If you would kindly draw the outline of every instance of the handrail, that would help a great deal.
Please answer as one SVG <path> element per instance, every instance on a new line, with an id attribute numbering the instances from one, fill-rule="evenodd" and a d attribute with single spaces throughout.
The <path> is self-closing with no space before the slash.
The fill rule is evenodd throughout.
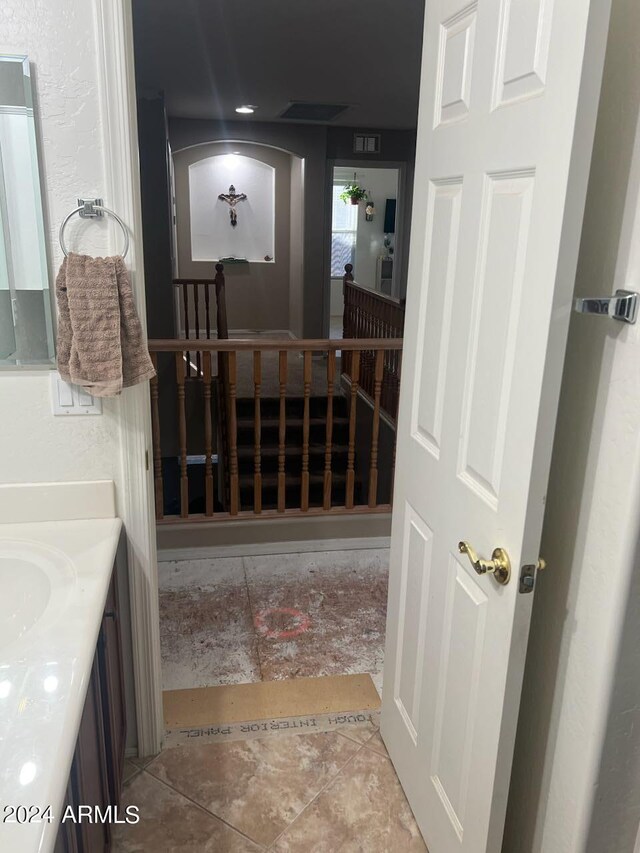
<path id="1" fill-rule="evenodd" d="M 406 301 L 380 292 L 363 285 L 354 280 L 350 280 L 346 283 L 348 287 L 363 293 L 384 304 L 390 305 L 396 308 L 403 309 Z"/>
<path id="2" fill-rule="evenodd" d="M 216 321 L 218 338 L 228 338 L 228 326 L 226 302 L 224 266 L 221 262 L 215 265 L 216 273 L 214 278 L 173 278 L 173 285 L 177 292 L 182 288 L 182 308 L 185 339 L 201 340 L 200 309 L 204 309 L 205 326 L 204 330 L 207 340 L 211 335 L 210 288 L 214 288 L 216 300 Z M 190 329 L 190 316 L 192 310 L 195 329 Z M 204 293 L 204 307 L 201 303 L 201 293 Z M 193 330 L 195 337 L 190 336 Z"/>
<path id="3" fill-rule="evenodd" d="M 177 278 L 172 281 L 178 293 L 182 288 L 182 308 L 184 324 L 184 336 L 187 342 L 195 341 L 195 345 L 181 348 L 187 353 L 186 366 L 186 377 L 192 378 L 192 366 L 189 354 L 192 350 L 195 354 L 195 376 L 199 379 L 203 379 L 203 356 L 205 352 L 200 346 L 201 339 L 200 310 L 203 306 L 205 324 L 204 330 L 205 340 L 211 340 L 211 320 L 210 289 L 214 288 L 216 303 L 216 331 L 218 339 L 228 340 L 229 336 L 226 304 L 224 266 L 221 262 L 215 265 L 216 272 L 214 278 Z M 230 396 L 229 351 L 218 349 L 218 367 L 216 389 L 216 397 L 220 414 L 217 422 L 219 444 L 223 461 L 228 456 L 227 439 L 231 432 L 230 413 Z M 193 310 L 194 336 L 191 336 L 190 321 L 191 310 Z M 222 479 L 226 481 L 226 468 L 222 465 Z M 204 296 L 204 306 L 201 305 L 201 292 Z M 225 497 L 229 490 L 225 486 Z"/>
<path id="4" fill-rule="evenodd" d="M 158 372 L 151 384 L 154 477 L 157 521 L 270 517 L 341 512 L 378 512 L 390 510 L 395 452 L 395 426 L 402 345 L 401 338 L 307 339 L 151 339 L 148 345 Z M 160 413 L 177 412 L 177 420 L 169 422 L 164 447 Z M 350 373 L 338 370 L 338 352 L 350 357 Z M 203 369 L 189 372 L 191 358 Z M 366 359 L 372 352 L 372 369 L 368 376 Z M 217 353 L 218 373 L 213 371 Z"/>
<path id="5" fill-rule="evenodd" d="M 187 278 L 175 278 L 172 280 L 174 285 L 195 285 L 208 284 L 210 285 L 215 283 L 215 278 L 200 278 L 191 277 Z"/>
<path id="6" fill-rule="evenodd" d="M 387 350 L 401 350 L 403 346 L 403 338 L 360 338 L 338 339 L 261 339 L 203 339 L 199 340 L 169 339 L 149 339 L 148 344 L 150 352 L 168 352 L 198 350 L 204 352 L 208 351 L 219 352 L 248 351 L 339 351 L 343 350 L 354 351 L 378 349 Z"/>

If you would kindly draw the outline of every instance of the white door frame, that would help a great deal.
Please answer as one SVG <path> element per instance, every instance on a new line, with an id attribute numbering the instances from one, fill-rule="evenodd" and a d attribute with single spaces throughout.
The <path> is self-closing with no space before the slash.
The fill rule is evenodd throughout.
<path id="1" fill-rule="evenodd" d="M 148 461 L 152 456 L 151 418 L 147 382 L 126 390 L 122 395 L 118 422 L 120 455 L 120 488 L 118 494 L 118 513 L 124 523 L 127 545 L 138 746 L 139 755 L 157 754 L 161 747 L 163 725 L 155 521 L 152 474 Z M 105 192 L 110 204 L 129 226 L 131 234 L 129 261 L 136 305 L 144 327 L 146 319 L 138 145 L 131 0 L 96 0 L 97 54 L 102 119 L 104 123 L 104 156 L 107 184 Z"/>

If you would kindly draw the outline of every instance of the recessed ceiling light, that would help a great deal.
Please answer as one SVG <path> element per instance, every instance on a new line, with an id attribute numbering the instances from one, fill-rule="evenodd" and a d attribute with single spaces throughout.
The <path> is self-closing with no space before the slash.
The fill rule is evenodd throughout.
<path id="1" fill-rule="evenodd" d="M 236 107 L 235 112 L 242 114 L 251 114 L 255 112 L 256 106 L 254 105 L 243 105 Z"/>

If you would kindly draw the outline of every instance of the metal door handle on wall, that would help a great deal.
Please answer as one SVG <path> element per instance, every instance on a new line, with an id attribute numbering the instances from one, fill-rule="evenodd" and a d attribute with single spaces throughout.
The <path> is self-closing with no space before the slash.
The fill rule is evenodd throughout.
<path id="1" fill-rule="evenodd" d="M 576 298 L 574 306 L 574 310 L 579 313 L 593 314 L 607 316 L 617 320 L 631 324 L 635 324 L 638 310 L 638 292 L 618 289 L 612 297 Z"/>

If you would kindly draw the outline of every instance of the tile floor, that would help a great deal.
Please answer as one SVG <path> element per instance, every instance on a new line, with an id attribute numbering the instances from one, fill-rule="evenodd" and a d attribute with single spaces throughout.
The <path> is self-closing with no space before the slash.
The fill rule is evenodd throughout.
<path id="1" fill-rule="evenodd" d="M 113 853 L 174 853 L 249 853 L 266 850 L 282 853 L 401 853 L 427 851 L 380 737 L 370 726 L 343 733 L 306 734 L 227 743 L 169 748 L 150 761 L 127 761 L 123 806 L 137 805 L 141 813 L 138 825 L 116 825 Z"/>
<path id="2" fill-rule="evenodd" d="M 370 673 L 377 688 L 381 691 L 387 591 L 388 549 L 374 549 L 254 557 L 165 562 L 159 566 L 163 689 L 174 689 L 335 674 Z"/>

